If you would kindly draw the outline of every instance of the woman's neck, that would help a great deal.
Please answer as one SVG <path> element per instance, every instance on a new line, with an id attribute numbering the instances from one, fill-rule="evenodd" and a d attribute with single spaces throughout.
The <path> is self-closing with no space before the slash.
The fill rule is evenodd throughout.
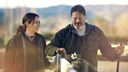
<path id="1" fill-rule="evenodd" d="M 26 29 L 26 34 L 29 36 L 34 36 L 36 34 L 34 32 L 28 31 Z"/>

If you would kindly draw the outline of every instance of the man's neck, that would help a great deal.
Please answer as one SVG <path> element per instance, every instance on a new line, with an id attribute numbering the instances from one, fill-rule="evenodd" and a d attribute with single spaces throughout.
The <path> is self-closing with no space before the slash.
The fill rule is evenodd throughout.
<path id="1" fill-rule="evenodd" d="M 78 35 L 80 36 L 84 36 L 85 34 L 86 29 L 86 25 L 85 24 L 78 30 L 77 31 Z"/>

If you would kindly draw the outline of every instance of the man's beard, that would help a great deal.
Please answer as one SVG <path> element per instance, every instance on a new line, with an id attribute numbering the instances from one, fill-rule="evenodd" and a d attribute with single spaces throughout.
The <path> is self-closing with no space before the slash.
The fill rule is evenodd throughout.
<path id="1" fill-rule="evenodd" d="M 81 26 L 78 26 L 74 25 L 75 30 L 76 30 L 79 36 L 83 36 L 85 33 L 86 28 L 85 30 L 86 27 L 85 26 L 87 25 L 81 24 Z"/>
<path id="2" fill-rule="evenodd" d="M 76 23 L 75 25 L 74 23 L 74 27 L 76 30 L 77 31 L 82 29 L 84 24 L 80 23 Z"/>

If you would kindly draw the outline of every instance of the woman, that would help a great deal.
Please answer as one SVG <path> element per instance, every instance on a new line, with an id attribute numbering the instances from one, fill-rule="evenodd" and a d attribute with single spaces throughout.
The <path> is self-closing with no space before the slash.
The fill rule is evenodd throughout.
<path id="1" fill-rule="evenodd" d="M 44 50 L 46 46 L 46 44 L 43 36 L 37 33 L 39 29 L 40 25 L 39 15 L 38 15 L 34 13 L 28 13 L 23 17 L 22 22 L 23 25 L 19 27 L 18 27 L 16 35 L 11 39 L 9 41 L 5 50 L 5 65 L 4 72 L 39 72 L 41 71 L 39 70 L 43 70 L 43 71 L 40 72 L 45 72 L 44 71 L 44 68 L 46 62 L 48 63 L 44 54 Z"/>

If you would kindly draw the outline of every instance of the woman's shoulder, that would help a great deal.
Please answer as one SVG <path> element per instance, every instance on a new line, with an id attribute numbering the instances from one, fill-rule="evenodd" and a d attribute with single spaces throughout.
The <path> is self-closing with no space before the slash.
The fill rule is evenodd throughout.
<path id="1" fill-rule="evenodd" d="M 37 33 L 35 33 L 35 35 L 43 37 L 42 36 L 44 35 Z"/>
<path id="2" fill-rule="evenodd" d="M 19 39 L 22 39 L 18 36 L 14 36 L 8 40 L 7 45 L 10 46 L 15 46 L 18 42 L 22 41 Z"/>
<path id="3" fill-rule="evenodd" d="M 44 39 L 44 35 L 37 33 L 34 34 L 39 37 Z"/>

